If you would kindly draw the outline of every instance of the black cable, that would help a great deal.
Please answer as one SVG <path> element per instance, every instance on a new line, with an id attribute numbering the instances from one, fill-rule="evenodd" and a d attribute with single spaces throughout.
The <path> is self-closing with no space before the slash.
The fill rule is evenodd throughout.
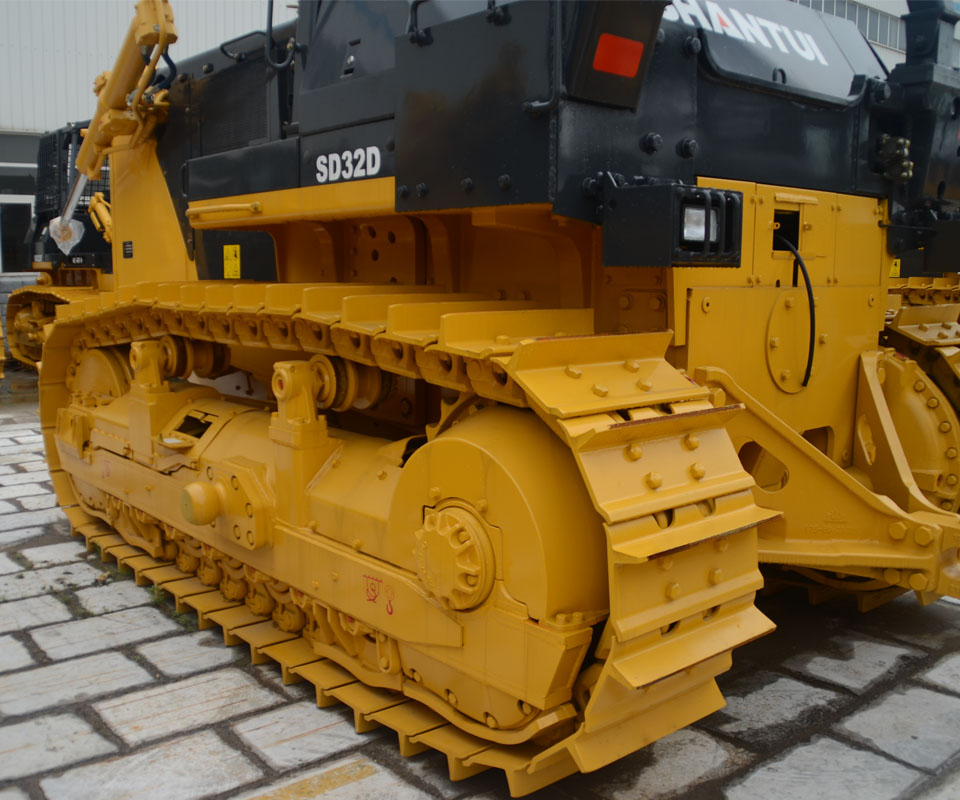
<path id="1" fill-rule="evenodd" d="M 418 16 L 418 7 L 428 0 L 411 0 L 409 10 L 406 32 L 411 43 L 422 46 L 432 43 L 432 38 L 428 31 L 424 30 L 419 27 Z"/>
<path id="2" fill-rule="evenodd" d="M 168 68 L 168 73 L 164 77 L 158 70 L 153 81 L 157 81 L 157 75 L 162 77 L 153 87 L 154 93 L 169 88 L 176 74 L 177 69 L 175 64 L 165 51 L 161 56 Z"/>
<path id="3" fill-rule="evenodd" d="M 280 62 L 273 62 L 271 55 L 271 48 L 273 45 L 273 0 L 268 0 L 267 18 L 265 47 L 265 60 L 268 65 L 278 71 L 286 70 L 292 62 L 296 52 L 296 46 L 294 38 L 287 42 L 288 52 L 284 60 Z"/>
<path id="4" fill-rule="evenodd" d="M 812 369 L 815 345 L 816 325 L 814 298 L 810 276 L 804 261 L 796 247 L 783 235 L 775 234 L 774 238 L 783 244 L 794 256 L 794 287 L 796 283 L 796 269 L 798 265 L 802 272 L 808 297 L 809 316 L 810 326 L 808 356 L 802 386 L 806 387 L 809 381 Z"/>

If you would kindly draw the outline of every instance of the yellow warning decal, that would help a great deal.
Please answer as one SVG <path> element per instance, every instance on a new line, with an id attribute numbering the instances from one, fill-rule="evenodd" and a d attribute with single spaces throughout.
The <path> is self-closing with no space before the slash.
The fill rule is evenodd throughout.
<path id="1" fill-rule="evenodd" d="M 895 278 L 900 277 L 901 259 L 893 259 L 890 268 L 888 277 Z"/>
<path id="2" fill-rule="evenodd" d="M 223 245 L 223 275 L 225 279 L 239 279 L 241 276 L 240 251 L 240 245 L 237 244 Z"/>

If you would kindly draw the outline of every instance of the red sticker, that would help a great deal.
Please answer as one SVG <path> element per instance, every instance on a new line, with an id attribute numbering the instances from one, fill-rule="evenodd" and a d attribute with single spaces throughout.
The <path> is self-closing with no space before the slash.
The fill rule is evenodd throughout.
<path id="1" fill-rule="evenodd" d="M 644 46 L 642 42 L 606 33 L 602 33 L 599 38 L 592 65 L 595 70 L 612 74 L 627 78 L 633 78 L 637 75 L 643 55 Z"/>

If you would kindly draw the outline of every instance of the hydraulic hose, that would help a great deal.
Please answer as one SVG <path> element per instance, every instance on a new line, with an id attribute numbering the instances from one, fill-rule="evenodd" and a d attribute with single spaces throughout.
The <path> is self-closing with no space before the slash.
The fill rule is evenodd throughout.
<path id="1" fill-rule="evenodd" d="M 797 248 L 783 235 L 775 234 L 775 238 L 794 255 L 794 269 L 793 286 L 797 285 L 797 267 L 799 266 L 803 276 L 807 293 L 809 313 L 809 341 L 807 362 L 801 386 L 806 387 L 811 375 L 815 348 L 816 322 L 814 298 L 809 273 L 804 261 Z"/>
<path id="2" fill-rule="evenodd" d="M 274 62 L 271 56 L 271 48 L 273 45 L 273 0 L 268 0 L 267 7 L 267 17 L 265 47 L 265 61 L 269 66 L 278 71 L 286 70 L 292 62 L 296 52 L 296 46 L 294 38 L 287 42 L 288 52 L 283 61 L 279 62 Z"/>

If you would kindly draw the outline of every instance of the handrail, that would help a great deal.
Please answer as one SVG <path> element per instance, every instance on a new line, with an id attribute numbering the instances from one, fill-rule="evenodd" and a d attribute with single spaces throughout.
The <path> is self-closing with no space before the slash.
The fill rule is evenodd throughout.
<path id="1" fill-rule="evenodd" d="M 258 201 L 248 203 L 233 203 L 205 206 L 193 208 L 188 208 L 185 213 L 187 217 L 193 217 L 208 213 L 220 213 L 240 211 L 246 211 L 259 214 L 262 210 L 262 204 Z"/>

